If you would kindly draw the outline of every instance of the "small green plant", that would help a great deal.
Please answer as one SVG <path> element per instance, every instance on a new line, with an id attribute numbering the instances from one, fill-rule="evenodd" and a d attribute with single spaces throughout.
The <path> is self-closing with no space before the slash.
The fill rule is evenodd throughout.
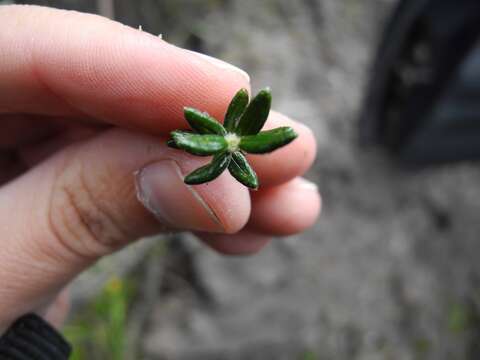
<path id="1" fill-rule="evenodd" d="M 306 351 L 301 355 L 300 360 L 317 360 L 317 356 L 314 351 L 310 350 Z"/>
<path id="2" fill-rule="evenodd" d="M 113 277 L 107 283 L 103 290 L 85 310 L 82 315 L 65 327 L 64 333 L 68 340 L 72 343 L 74 350 L 71 360 L 80 360 L 89 359 L 93 360 L 102 359 L 123 360 L 127 344 L 126 332 L 127 328 L 127 308 L 129 300 L 131 296 L 132 290 L 128 283 L 118 277 Z"/>
<path id="3" fill-rule="evenodd" d="M 461 303 L 454 303 L 451 307 L 448 316 L 448 326 L 450 331 L 454 333 L 461 333 L 467 331 L 470 326 L 472 318 L 472 312 L 470 308 L 466 305 Z"/>
<path id="4" fill-rule="evenodd" d="M 298 136 L 291 127 L 281 127 L 266 131 L 261 131 L 268 117 L 271 105 L 271 93 L 269 88 L 264 88 L 249 102 L 249 96 L 246 89 L 239 90 L 233 98 L 227 110 L 223 125 L 218 121 L 206 113 L 190 107 L 184 107 L 184 116 L 194 132 L 176 130 L 171 133 L 171 139 L 166 143 L 171 147 L 182 149 L 192 154 L 200 156 L 208 156 L 213 155 L 212 161 L 208 164 L 197 169 L 185 177 L 185 183 L 191 185 L 201 184 L 215 179 L 228 168 L 230 174 L 242 184 L 252 189 L 257 189 L 259 185 L 258 177 L 248 162 L 245 156 L 246 153 L 257 154 L 269 153 L 293 141 Z"/>

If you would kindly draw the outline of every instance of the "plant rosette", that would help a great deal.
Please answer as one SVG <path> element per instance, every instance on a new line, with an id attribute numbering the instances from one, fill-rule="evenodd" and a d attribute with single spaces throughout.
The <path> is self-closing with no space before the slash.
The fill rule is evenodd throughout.
<path id="1" fill-rule="evenodd" d="M 196 185 L 212 181 L 227 169 L 234 178 L 244 185 L 252 189 L 258 189 L 259 185 L 258 177 L 246 158 L 245 154 L 263 154 L 271 152 L 292 142 L 299 135 L 290 127 L 281 127 L 265 131 L 261 131 L 269 115 L 272 98 L 270 89 L 266 88 L 260 91 L 250 102 L 247 89 L 240 89 L 233 98 L 227 110 L 223 125 L 209 114 L 190 107 L 184 107 L 184 116 L 193 131 L 186 131 L 176 130 L 171 133 L 171 139 L 166 143 L 171 147 L 183 150 L 191 154 L 199 156 L 213 156 L 210 163 L 195 170 L 185 177 L 184 182 L 190 185 Z"/>

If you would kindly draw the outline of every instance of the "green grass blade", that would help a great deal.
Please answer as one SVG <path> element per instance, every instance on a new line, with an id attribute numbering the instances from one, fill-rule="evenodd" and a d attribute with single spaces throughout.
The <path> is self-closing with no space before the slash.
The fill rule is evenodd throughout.
<path id="1" fill-rule="evenodd" d="M 281 147 L 286 145 L 292 141 L 298 136 L 296 132 L 290 127 L 281 127 L 275 129 L 261 132 L 255 135 L 245 136 L 241 138 L 240 145 L 240 149 L 246 152 L 251 153 L 259 154 L 271 152 Z"/>
<path id="2" fill-rule="evenodd" d="M 232 159 L 230 163 L 228 168 L 231 175 L 241 183 L 246 186 L 252 189 L 258 189 L 259 184 L 257 175 L 253 169 L 249 164 L 245 156 L 241 152 L 237 151 L 232 154 Z"/>
<path id="3" fill-rule="evenodd" d="M 187 121 L 193 130 L 200 134 L 211 134 L 224 135 L 227 133 L 225 129 L 222 124 L 212 117 L 209 114 L 190 107 L 184 107 L 184 116 Z"/>
<path id="4" fill-rule="evenodd" d="M 188 132 L 182 131 L 174 131 L 171 133 L 172 139 L 177 147 L 195 155 L 204 156 L 212 155 L 222 151 L 226 149 L 228 145 L 224 137 L 219 135 L 207 135 L 193 134 Z"/>
<path id="5" fill-rule="evenodd" d="M 258 133 L 263 127 L 268 117 L 271 105 L 272 98 L 270 88 L 265 88 L 258 93 L 252 100 L 239 120 L 238 125 L 234 130 L 237 134 L 242 135 L 253 135 Z"/>
<path id="6" fill-rule="evenodd" d="M 224 121 L 224 126 L 227 131 L 230 132 L 234 131 L 240 118 L 244 112 L 248 104 L 249 100 L 249 95 L 247 89 L 240 89 L 236 94 L 232 100 L 227 110 Z"/>

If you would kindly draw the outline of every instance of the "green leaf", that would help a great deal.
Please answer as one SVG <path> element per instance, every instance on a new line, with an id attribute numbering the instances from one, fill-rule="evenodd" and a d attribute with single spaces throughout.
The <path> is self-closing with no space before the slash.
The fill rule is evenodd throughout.
<path id="1" fill-rule="evenodd" d="M 241 138 L 240 145 L 239 144 L 240 149 L 246 152 L 259 154 L 263 153 L 267 153 L 275 150 L 280 147 L 284 146 L 292 141 L 298 136 L 294 130 L 290 127 L 281 127 L 271 130 L 261 132 L 256 135 L 245 136 Z"/>
<path id="2" fill-rule="evenodd" d="M 191 127 L 193 129 L 200 134 L 209 134 L 226 135 L 226 131 L 222 124 L 212 117 L 209 114 L 190 107 L 184 107 L 184 114 L 185 118 Z"/>
<path id="3" fill-rule="evenodd" d="M 271 105 L 271 92 L 269 88 L 265 88 L 258 93 L 252 100 L 239 120 L 238 125 L 234 130 L 237 134 L 242 135 L 253 135 L 258 133 L 263 127 L 268 117 Z"/>
<path id="4" fill-rule="evenodd" d="M 223 152 L 223 153 L 215 155 L 212 162 L 195 170 L 187 176 L 185 177 L 184 181 L 186 184 L 193 185 L 200 184 L 211 181 L 218 177 L 229 165 L 231 159 L 231 155 L 227 152 Z"/>
<path id="5" fill-rule="evenodd" d="M 249 95 L 247 89 L 240 89 L 236 94 L 230 103 L 224 121 L 224 127 L 228 132 L 232 132 L 236 127 L 239 120 L 248 104 L 249 100 Z"/>
<path id="6" fill-rule="evenodd" d="M 207 135 L 193 134 L 188 132 L 182 131 L 173 131 L 171 135 L 174 142 L 177 147 L 195 155 L 204 156 L 212 155 L 222 151 L 226 149 L 228 145 L 224 137 L 219 135 Z"/>
<path id="7" fill-rule="evenodd" d="M 255 172 L 250 165 L 245 156 L 241 152 L 237 151 L 232 154 L 232 159 L 230 163 L 228 168 L 231 175 L 241 183 L 246 186 L 253 189 L 258 189 L 259 184 L 257 176 Z"/>

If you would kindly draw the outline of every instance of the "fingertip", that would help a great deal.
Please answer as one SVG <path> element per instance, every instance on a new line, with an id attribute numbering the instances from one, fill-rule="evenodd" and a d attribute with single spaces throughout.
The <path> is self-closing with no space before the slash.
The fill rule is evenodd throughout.
<path id="1" fill-rule="evenodd" d="M 291 126 L 298 135 L 296 139 L 286 146 L 271 153 L 259 155 L 249 155 L 248 157 L 258 174 L 260 182 L 262 186 L 275 186 L 286 182 L 296 177 L 303 175 L 312 165 L 316 157 L 317 145 L 313 131 L 307 126 L 299 122 L 293 120 L 282 114 L 272 111 L 268 121 L 265 126 L 265 130 L 283 126 Z"/>
<path id="2" fill-rule="evenodd" d="M 5 56 L 0 57 L 0 90 L 8 89 L 7 96 L 0 100 L 0 109 L 5 108 L 12 112 L 35 113 L 50 115 L 85 115 L 107 123 L 158 134 L 167 132 L 187 125 L 183 117 L 183 106 L 190 106 L 209 113 L 221 121 L 231 99 L 240 88 L 250 88 L 248 75 L 236 67 L 223 61 L 174 46 L 157 37 L 96 15 L 35 6 L 29 7 L 13 6 L 0 12 L 0 21 L 14 36 L 0 37 L 0 42 Z"/>
<path id="3" fill-rule="evenodd" d="M 302 178 L 297 178 L 289 182 L 273 188 L 269 188 L 252 195 L 252 204 L 251 217 L 248 224 L 249 227 L 265 234 L 282 236 L 291 235 L 302 232 L 311 227 L 316 223 L 321 210 L 321 197 L 315 184 Z"/>
<path id="4" fill-rule="evenodd" d="M 176 70 L 180 73 L 177 82 L 179 88 L 174 90 L 179 93 L 184 92 L 183 96 L 185 103 L 181 104 L 182 116 L 178 119 L 179 110 L 170 116 L 176 122 L 171 125 L 171 129 L 179 127 L 179 123 L 187 126 L 186 122 L 183 118 L 183 106 L 187 106 L 208 113 L 222 123 L 231 100 L 239 90 L 245 89 L 250 93 L 250 78 L 248 73 L 238 67 L 226 62 L 208 55 L 174 46 L 169 44 L 169 48 L 172 52 L 172 57 L 171 61 L 175 61 Z M 178 101 L 178 97 L 170 102 L 173 107 Z M 185 76 L 186 80 L 182 81 L 181 76 Z"/>

